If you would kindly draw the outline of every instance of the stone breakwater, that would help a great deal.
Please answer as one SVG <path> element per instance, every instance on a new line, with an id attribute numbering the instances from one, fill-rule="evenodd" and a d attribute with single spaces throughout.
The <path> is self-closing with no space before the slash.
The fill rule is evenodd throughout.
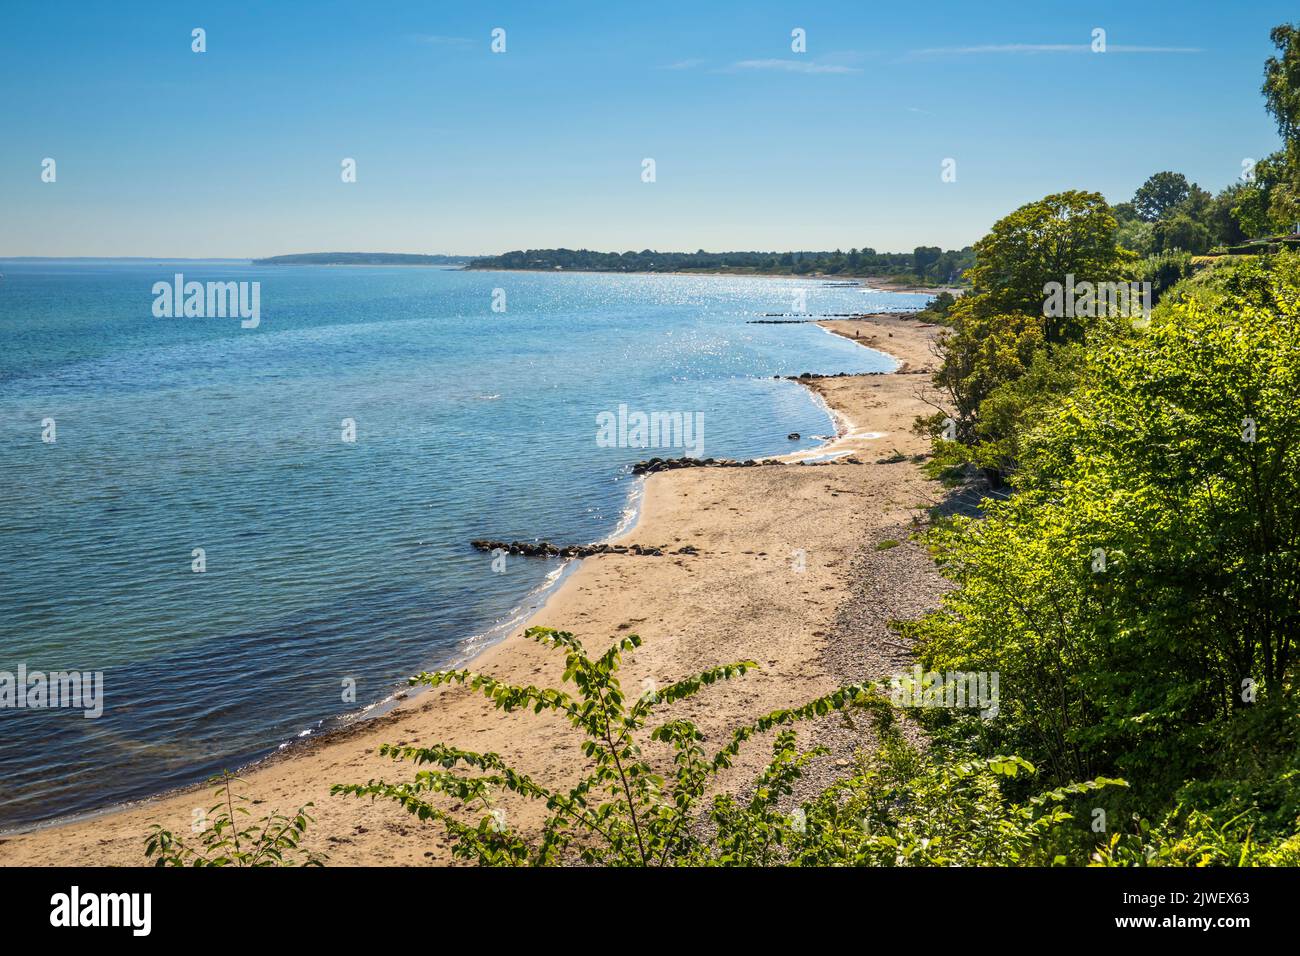
<path id="1" fill-rule="evenodd" d="M 604 554 L 618 554 L 644 556 L 662 556 L 666 554 L 695 555 L 700 553 L 695 547 L 687 545 L 671 551 L 668 545 L 657 546 L 600 544 L 584 545 L 557 545 L 547 541 L 533 542 L 509 542 L 486 539 L 477 539 L 470 542 L 472 547 L 481 551 L 500 551 L 513 555 L 548 557 L 581 558 Z"/>
<path id="2" fill-rule="evenodd" d="M 781 379 L 806 382 L 827 379 L 863 377 L 885 375 L 894 373 L 876 372 L 851 373 L 842 371 L 837 373 L 817 374 L 809 372 L 804 372 L 798 375 L 791 375 L 783 376 L 777 375 L 771 376 L 775 379 Z"/>
<path id="3" fill-rule="evenodd" d="M 655 458 L 634 463 L 632 467 L 632 475 L 645 475 L 684 468 L 727 468 L 787 466 L 792 464 L 801 466 L 860 465 L 865 463 L 855 456 L 848 455 L 833 460 L 814 462 L 799 461 L 791 463 L 773 459 L 747 459 L 743 460 L 681 457 L 673 459 Z"/>

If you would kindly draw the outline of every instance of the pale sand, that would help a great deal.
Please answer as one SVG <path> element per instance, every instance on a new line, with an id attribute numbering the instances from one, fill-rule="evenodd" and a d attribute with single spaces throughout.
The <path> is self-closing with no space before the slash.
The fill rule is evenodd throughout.
<path id="1" fill-rule="evenodd" d="M 850 599 L 850 559 L 871 536 L 912 521 L 937 492 L 912 463 L 874 464 L 895 452 L 926 453 L 928 444 L 909 431 L 914 416 L 931 411 L 919 398 L 934 328 L 903 317 L 821 322 L 825 328 L 891 354 L 905 363 L 900 374 L 817 379 L 808 384 L 826 399 L 845 431 L 827 451 L 851 451 L 868 464 L 675 470 L 648 478 L 640 523 L 622 539 L 628 543 L 698 547 L 700 555 L 651 557 L 604 555 L 584 560 L 530 622 L 575 632 L 592 651 L 602 651 L 615 635 L 638 633 L 645 645 L 624 664 L 623 686 L 636 697 L 648 679 L 665 684 L 719 663 L 753 658 L 762 668 L 743 678 L 710 687 L 670 712 L 697 721 L 714 747 L 733 729 L 774 708 L 797 705 L 839 686 L 825 655 L 839 609 Z M 379 744 L 448 742 L 471 750 L 496 751 L 541 782 L 570 783 L 583 763 L 576 732 L 552 714 L 495 712 L 484 699 L 459 686 L 424 693 L 396 711 L 253 767 L 246 774 L 243 791 L 255 800 L 254 815 L 314 801 L 316 820 L 306 844 L 329 855 L 330 865 L 368 864 L 425 865 L 452 862 L 440 824 L 420 822 L 395 805 L 329 795 L 333 783 L 410 779 L 413 767 L 377 756 Z M 143 864 L 143 837 L 154 822 L 188 834 L 192 808 L 209 804 L 208 788 L 194 788 L 94 817 L 9 838 L 0 844 L 0 865 Z M 558 684 L 563 657 L 522 638 L 522 630 L 483 652 L 471 666 L 516 684 Z M 757 740 L 723 783 L 743 786 L 765 762 L 766 744 Z M 526 828 L 538 819 L 538 807 L 505 799 L 500 803 L 512 824 Z M 806 572 L 795 573 L 792 551 L 806 551 Z"/>

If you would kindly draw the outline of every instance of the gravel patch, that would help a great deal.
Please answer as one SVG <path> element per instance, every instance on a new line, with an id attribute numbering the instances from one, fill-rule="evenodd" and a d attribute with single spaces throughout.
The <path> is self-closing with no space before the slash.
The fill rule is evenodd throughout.
<path id="1" fill-rule="evenodd" d="M 910 641 L 891 627 L 891 622 L 912 620 L 939 606 L 941 595 L 953 585 L 939 574 L 934 561 L 922 544 L 912 539 L 920 528 L 909 523 L 873 531 L 849 561 L 848 573 L 852 581 L 852 598 L 839 609 L 834 628 L 824 644 L 823 663 L 840 684 L 883 681 L 909 670 L 915 658 Z M 809 800 L 837 779 L 852 773 L 860 753 L 871 753 L 879 743 L 869 716 L 860 713 L 833 715 L 806 725 L 800 741 L 805 749 L 819 745 L 830 753 L 808 764 L 791 800 L 791 806 Z M 925 741 L 920 728 L 907 715 L 901 715 L 900 728 L 905 738 L 917 745 Z"/>

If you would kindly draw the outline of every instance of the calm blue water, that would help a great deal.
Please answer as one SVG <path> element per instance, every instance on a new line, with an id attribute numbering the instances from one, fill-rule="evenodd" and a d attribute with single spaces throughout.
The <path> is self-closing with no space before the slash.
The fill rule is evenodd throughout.
<path id="1" fill-rule="evenodd" d="M 807 289 L 810 313 L 920 307 L 926 298 L 776 279 L 497 273 L 391 268 L 258 267 L 238 262 L 0 262 L 0 498 L 0 669 L 105 671 L 105 714 L 91 721 L 76 711 L 0 709 L 0 828 L 138 797 L 231 768 L 392 693 L 409 673 L 457 658 L 467 641 L 519 616 L 559 564 L 515 558 L 500 575 L 466 542 L 476 536 L 582 542 L 606 538 L 624 521 L 632 487 L 626 466 L 659 451 L 597 447 L 596 414 L 618 408 L 703 413 L 705 455 L 743 457 L 793 450 L 786 433 L 826 434 L 830 419 L 801 387 L 771 375 L 889 369 L 889 360 L 809 325 L 747 325 L 747 318 L 791 310 L 794 289 Z M 154 318 L 152 286 L 178 272 L 190 280 L 261 281 L 261 325 L 246 331 L 235 318 Z M 340 440 L 345 417 L 356 421 L 356 443 Z M 190 569 L 195 547 L 206 550 L 206 572 Z M 55 419 L 56 443 L 40 440 L 45 418 Z M 507 312 L 490 309 L 496 288 L 505 289 Z M 343 700 L 343 679 L 355 680 L 356 703 Z"/>

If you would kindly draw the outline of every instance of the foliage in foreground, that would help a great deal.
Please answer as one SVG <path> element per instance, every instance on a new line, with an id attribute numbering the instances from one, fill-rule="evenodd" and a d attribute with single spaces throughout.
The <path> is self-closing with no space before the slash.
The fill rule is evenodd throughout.
<path id="1" fill-rule="evenodd" d="M 1083 864 L 1092 845 L 1089 832 L 1077 822 L 1076 808 L 1086 808 L 1086 798 L 1106 789 L 1126 786 L 1123 780 L 1099 779 L 1048 790 L 1019 801 L 1008 795 L 1006 783 L 1016 779 L 1028 782 L 1037 772 L 1028 761 L 1012 756 L 942 761 L 913 747 L 886 729 L 885 742 L 871 758 L 859 758 L 859 767 L 851 777 L 840 779 L 791 812 L 781 812 L 776 797 L 791 792 L 806 754 L 796 756 L 793 732 L 783 733 L 776 743 L 774 758 L 747 802 L 726 793 L 715 798 L 710 816 L 718 837 L 691 862 L 720 865 L 769 866 L 993 866 Z"/>
<path id="2" fill-rule="evenodd" d="M 575 686 L 576 695 L 562 689 L 514 686 L 465 669 L 420 674 L 412 682 L 435 686 L 460 682 L 485 695 L 497 709 L 556 712 L 583 733 L 588 772 L 568 790 L 553 789 L 506 765 L 498 754 L 473 752 L 441 744 L 425 747 L 384 745 L 380 753 L 434 768 L 420 771 L 410 782 L 335 786 L 332 792 L 394 800 L 421 819 L 439 820 L 453 839 L 455 854 L 485 864 L 552 865 L 574 857 L 588 864 L 652 866 L 674 863 L 696 850 L 696 813 L 710 780 L 731 764 L 743 745 L 756 733 L 851 706 L 880 706 L 866 688 L 848 687 L 794 709 L 776 711 L 736 731 L 725 745 L 710 757 L 704 752 L 702 735 L 690 720 L 670 720 L 645 733 L 654 710 L 692 696 L 706 686 L 741 675 L 756 666 L 751 660 L 722 665 L 629 701 L 617 677 L 623 655 L 641 645 L 637 635 L 620 638 L 601 656 L 592 658 L 572 634 L 534 626 L 526 636 L 565 653 L 564 683 Z M 547 816 L 537 841 L 532 843 L 493 812 L 493 796 L 507 791 L 546 804 Z M 480 807 L 487 813 L 476 825 L 466 824 L 432 801 L 440 795 Z M 642 755 L 643 737 L 666 745 L 672 752 L 670 777 L 662 776 Z"/>
<path id="3" fill-rule="evenodd" d="M 191 843 L 159 825 L 154 825 L 146 841 L 145 855 L 156 867 L 177 866 L 210 867 L 267 867 L 322 866 L 325 858 L 301 847 L 302 838 L 313 819 L 308 813 L 311 803 L 299 808 L 291 817 L 275 812 L 241 828 L 240 817 L 251 816 L 245 796 L 233 793 L 232 784 L 240 779 L 226 772 L 209 781 L 220 782 L 213 795 L 219 799 L 204 814 L 205 825 L 197 835 L 197 843 Z"/>
<path id="4" fill-rule="evenodd" d="M 895 737 L 889 739 L 855 776 L 834 784 L 803 809 L 786 860 L 801 865 L 940 866 L 1102 866 L 1107 867 L 1294 866 L 1300 863 L 1300 835 L 1270 842 L 1255 840 L 1256 815 L 1248 811 L 1221 823 L 1207 813 L 1177 809 L 1154 825 L 1141 815 L 1122 811 L 1129 785 L 1122 779 L 1103 778 L 1032 792 L 1041 782 L 1039 769 L 1020 757 L 976 758 L 935 748 L 920 752 Z"/>
<path id="5" fill-rule="evenodd" d="M 976 865 L 1083 862 L 1095 843 L 1075 821 L 1068 804 L 1096 791 L 1125 784 L 1104 779 L 1060 787 L 1016 803 L 1004 796 L 1002 781 L 1032 776 L 1035 768 L 1016 756 L 938 764 L 905 744 L 893 729 L 890 706 L 873 687 L 849 686 L 796 708 L 775 711 L 737 730 L 715 754 L 707 756 L 702 733 L 690 720 L 670 719 L 646 732 L 656 709 L 687 698 L 706 686 L 743 674 L 755 664 L 746 661 L 715 668 L 629 702 L 617 677 L 623 655 L 641 644 L 636 636 L 625 637 L 594 660 L 571 634 L 532 627 L 529 637 L 566 653 L 565 683 L 576 686 L 576 696 L 563 689 L 512 686 L 467 670 L 426 673 L 412 680 L 434 686 L 459 682 L 481 692 L 500 710 L 553 711 L 584 733 L 588 773 L 566 790 L 549 787 L 507 766 L 498 754 L 472 752 L 440 744 L 429 747 L 385 746 L 381 752 L 396 759 L 431 766 L 407 782 L 334 786 L 334 793 L 393 800 L 421 819 L 439 821 L 452 839 L 454 854 L 484 865 L 553 865 L 576 861 L 600 865 Z M 791 724 L 849 709 L 869 711 L 886 743 L 855 775 L 830 785 L 800 807 L 791 798 L 808 762 L 825 751 L 799 752 Z M 777 728 L 771 761 L 746 795 L 723 792 L 708 798 L 711 785 L 753 735 Z M 512 827 L 492 801 L 503 792 L 544 802 L 548 814 L 535 839 Z M 667 746 L 671 773 L 662 776 L 642 752 L 643 737 Z M 434 802 L 440 796 L 478 809 L 483 815 L 473 823 Z"/>
<path id="6" fill-rule="evenodd" d="M 1175 847 L 1221 846 L 1207 854 L 1217 862 L 1265 846 L 1294 859 L 1300 804 L 1295 681 L 1300 632 L 1300 255 L 1232 264 L 1173 288 L 1146 329 L 1114 330 L 1091 339 L 1077 385 L 1022 436 L 1026 457 L 1011 500 L 987 506 L 983 520 L 957 519 L 930 536 L 946 574 L 958 584 L 938 611 L 909 627 L 929 668 L 1000 671 L 1004 698 L 996 726 L 949 720 L 976 735 L 984 752 L 1010 749 L 1044 765 L 1053 781 L 1116 772 L 1135 782 L 1136 809 L 1145 816 L 1177 821 L 1153 830 L 1159 850 L 1117 846 L 1102 856 L 1120 862 L 1162 853 L 1196 857 Z"/>

